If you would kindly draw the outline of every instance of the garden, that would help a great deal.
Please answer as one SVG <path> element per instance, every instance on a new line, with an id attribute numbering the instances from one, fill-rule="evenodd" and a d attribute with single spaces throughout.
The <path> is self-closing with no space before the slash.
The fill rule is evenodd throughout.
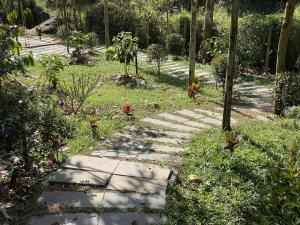
<path id="1" fill-rule="evenodd" d="M 299 224 L 300 215 L 300 79 L 300 6 L 297 0 L 280 1 L 212 0 L 162 0 L 156 1 L 128 0 L 124 1 L 104 0 L 27 0 L 15 1 L 0 0 L 0 224 L 35 225 L 104 225 L 188 224 Z"/>

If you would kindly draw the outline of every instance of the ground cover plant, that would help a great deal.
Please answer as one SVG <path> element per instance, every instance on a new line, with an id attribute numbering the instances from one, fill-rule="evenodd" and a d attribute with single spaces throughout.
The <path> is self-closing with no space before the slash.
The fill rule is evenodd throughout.
<path id="1" fill-rule="evenodd" d="M 189 151 L 183 154 L 184 162 L 179 171 L 179 178 L 177 183 L 171 190 L 167 209 L 170 216 L 167 224 L 284 224 L 296 224 L 299 218 L 300 208 L 296 202 L 299 201 L 299 152 L 300 128 L 295 119 L 279 119 L 272 122 L 262 123 L 253 121 L 236 127 L 234 131 L 239 142 L 232 151 L 226 148 L 226 135 L 220 130 L 211 130 L 195 138 L 189 145 Z M 188 178 L 192 174 L 198 178 L 200 183 L 194 183 Z"/>

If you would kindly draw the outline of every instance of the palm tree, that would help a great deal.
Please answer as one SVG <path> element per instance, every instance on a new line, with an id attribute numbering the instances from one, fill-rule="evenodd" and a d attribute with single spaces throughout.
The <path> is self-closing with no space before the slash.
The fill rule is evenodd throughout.
<path id="1" fill-rule="evenodd" d="M 237 42 L 238 24 L 238 10 L 239 12 L 238 0 L 231 0 L 231 24 L 230 39 L 229 50 L 227 68 L 226 74 L 225 91 L 224 107 L 223 118 L 223 124 L 222 126 L 224 130 L 231 130 L 231 117 L 232 101 L 233 83 L 233 79 L 235 72 L 235 64 L 236 46 Z"/>
<path id="2" fill-rule="evenodd" d="M 191 11 L 192 17 L 190 25 L 190 38 L 189 57 L 189 86 L 191 86 L 194 81 L 195 71 L 196 50 L 196 43 L 197 25 L 197 0 L 191 0 Z"/>

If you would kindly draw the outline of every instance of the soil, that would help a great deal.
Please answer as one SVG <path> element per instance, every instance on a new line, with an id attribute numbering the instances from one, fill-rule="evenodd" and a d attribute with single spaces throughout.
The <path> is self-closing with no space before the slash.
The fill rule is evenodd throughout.
<path id="1" fill-rule="evenodd" d="M 142 77 L 134 75 L 115 75 L 107 79 L 108 80 L 114 82 L 119 85 L 123 85 L 133 87 L 145 87 L 147 85 L 147 81 Z"/>

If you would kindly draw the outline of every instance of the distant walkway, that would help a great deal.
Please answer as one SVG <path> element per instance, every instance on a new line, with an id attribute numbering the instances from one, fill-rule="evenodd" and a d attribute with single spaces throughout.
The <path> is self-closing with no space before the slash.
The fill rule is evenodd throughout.
<path id="1" fill-rule="evenodd" d="M 69 57 L 70 55 L 67 50 L 67 48 L 63 42 L 61 40 L 50 37 L 44 36 L 43 35 L 41 40 L 36 36 L 29 36 L 28 38 L 22 37 L 18 38 L 23 47 L 20 54 L 25 55 L 32 54 L 35 59 L 40 59 L 43 54 L 51 54 L 56 53 L 66 57 Z M 105 47 L 103 46 L 98 46 L 93 49 L 93 50 L 101 52 L 102 51 L 104 51 Z M 70 52 L 71 52 L 75 49 L 74 48 L 70 48 Z"/>
<path id="2" fill-rule="evenodd" d="M 235 95 L 241 95 L 241 99 L 236 101 L 235 107 L 240 108 L 238 107 L 249 108 L 254 108 L 268 112 L 272 112 L 273 108 L 272 100 L 273 98 L 273 90 L 269 88 L 262 85 L 258 85 L 253 82 L 245 82 L 238 80 L 234 86 Z M 182 63 L 171 60 L 167 60 L 167 61 L 162 67 L 162 71 L 167 74 L 176 79 L 183 80 L 188 80 L 189 69 L 188 65 L 185 65 Z M 215 79 L 210 71 L 206 71 L 201 69 L 196 69 L 196 73 L 199 77 L 200 84 L 215 85 Z M 139 54 L 139 59 L 143 62 L 148 64 L 148 69 L 155 69 L 154 65 L 147 63 L 147 56 L 144 52 Z"/>

